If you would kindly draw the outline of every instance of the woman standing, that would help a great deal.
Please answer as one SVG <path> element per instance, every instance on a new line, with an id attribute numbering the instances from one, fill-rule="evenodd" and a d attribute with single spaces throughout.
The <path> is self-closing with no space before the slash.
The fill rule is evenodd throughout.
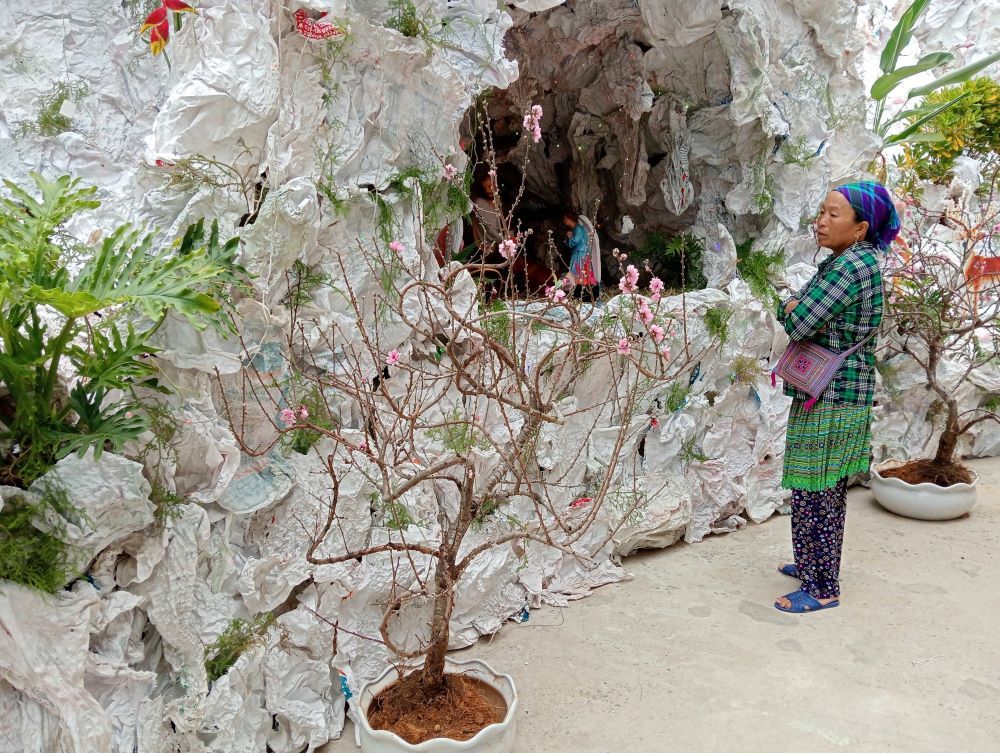
<path id="1" fill-rule="evenodd" d="M 807 406 L 809 396 L 786 383 L 784 392 L 793 398 L 787 431 L 782 486 L 792 490 L 792 535 L 795 563 L 779 566 L 780 573 L 801 579 L 801 589 L 778 599 L 774 605 L 781 611 L 800 613 L 839 606 L 839 574 L 846 508 L 847 477 L 868 470 L 870 462 L 871 412 L 875 381 L 874 336 L 847 359 L 815 406 Z M 778 318 L 793 341 L 810 340 L 834 352 L 843 352 L 876 330 L 881 322 L 883 301 L 878 253 L 885 252 L 899 231 L 900 222 L 888 190 L 876 182 L 861 182 L 841 186 L 827 194 L 816 223 L 817 241 L 833 253 L 822 261 L 814 277 L 793 299 L 779 305 Z"/>

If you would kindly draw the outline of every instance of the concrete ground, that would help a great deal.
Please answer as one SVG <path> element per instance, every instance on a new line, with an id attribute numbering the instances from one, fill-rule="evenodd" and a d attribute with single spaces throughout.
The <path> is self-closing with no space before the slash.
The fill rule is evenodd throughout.
<path id="1" fill-rule="evenodd" d="M 932 753 L 1000 753 L 1000 518 L 1000 459 L 970 462 L 981 475 L 979 501 L 969 517 L 949 522 L 921 522 L 898 517 L 880 508 L 865 488 L 850 491 L 840 608 L 808 615 L 786 615 L 772 608 L 773 599 L 798 587 L 774 568 L 790 554 L 789 518 L 781 517 L 700 543 L 638 554 L 624 562 L 634 579 L 604 588 L 565 609 L 538 609 L 525 624 L 508 624 L 498 635 L 456 655 L 480 657 L 515 678 L 520 694 L 517 750 L 532 753 L 654 753 L 665 751 L 737 753 L 820 753 L 824 751 Z M 350 723 L 342 740 L 325 748 L 325 753 L 355 750 Z"/>

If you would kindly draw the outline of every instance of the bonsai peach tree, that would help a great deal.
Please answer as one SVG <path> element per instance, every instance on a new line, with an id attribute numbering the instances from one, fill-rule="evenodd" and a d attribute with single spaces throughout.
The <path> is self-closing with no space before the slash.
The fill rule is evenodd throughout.
<path id="1" fill-rule="evenodd" d="M 619 284 L 621 294 L 602 308 L 571 299 L 557 282 L 537 301 L 483 300 L 474 281 L 488 265 L 453 262 L 441 268 L 426 249 L 394 241 L 386 248 L 361 243 L 330 262 L 329 287 L 336 292 L 345 311 L 329 321 L 293 304 L 284 345 L 288 367 L 283 377 L 247 369 L 235 399 L 226 396 L 226 410 L 244 452 L 256 456 L 277 452 L 311 453 L 330 480 L 317 522 L 302 521 L 313 533 L 305 559 L 317 566 L 390 555 L 395 582 L 380 624 L 380 639 L 397 658 L 423 661 L 422 669 L 401 681 L 406 693 L 428 699 L 442 696 L 447 684 L 445 666 L 456 587 L 479 557 L 501 546 L 525 552 L 529 544 L 551 547 L 584 561 L 605 546 L 657 490 L 646 488 L 641 471 L 641 440 L 651 421 L 644 414 L 673 379 L 684 378 L 709 347 L 705 337 L 699 350 L 680 341 L 681 300 L 661 298 L 662 284 L 655 278 L 646 296 L 638 288 L 639 271 L 626 266 Z M 358 478 L 378 518 L 367 543 L 355 546 L 342 524 L 357 499 Z M 409 607 L 429 615 L 418 635 L 400 635 L 393 625 Z M 562 463 L 540 464 L 540 441 L 558 435 Z M 501 271 L 523 251 L 523 237 L 503 240 Z"/>
<path id="2" fill-rule="evenodd" d="M 886 316 L 888 326 L 883 358 L 887 360 L 904 353 L 919 365 L 939 403 L 943 426 L 934 457 L 918 460 L 881 475 L 894 475 L 911 482 L 930 481 L 943 486 L 972 480 L 968 471 L 957 464 L 959 440 L 974 427 L 985 422 L 1000 421 L 995 396 L 983 398 L 978 406 L 962 410 L 959 404 L 959 389 L 977 369 L 995 369 L 1000 363 L 1000 307 L 1000 261 L 995 243 L 1000 229 L 1000 202 L 997 195 L 997 171 L 980 188 L 978 197 L 969 193 L 949 209 L 932 208 L 918 198 L 908 198 L 904 212 L 904 234 L 889 254 L 886 281 Z"/>

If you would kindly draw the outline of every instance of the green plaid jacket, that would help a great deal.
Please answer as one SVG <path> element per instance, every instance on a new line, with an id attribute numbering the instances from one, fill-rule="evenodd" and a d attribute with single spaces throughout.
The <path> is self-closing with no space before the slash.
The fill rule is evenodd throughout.
<path id="1" fill-rule="evenodd" d="M 795 341 L 810 340 L 834 352 L 843 352 L 880 326 L 883 314 L 882 280 L 876 251 L 872 245 L 862 242 L 851 247 L 837 257 L 829 256 L 822 262 L 813 278 L 793 297 L 800 302 L 788 315 L 784 311 L 785 302 L 779 305 L 777 315 L 791 339 Z M 821 398 L 825 402 L 870 406 L 873 400 L 875 381 L 875 350 L 877 337 L 873 337 L 846 360 Z M 786 383 L 783 394 L 805 401 L 810 396 Z"/>

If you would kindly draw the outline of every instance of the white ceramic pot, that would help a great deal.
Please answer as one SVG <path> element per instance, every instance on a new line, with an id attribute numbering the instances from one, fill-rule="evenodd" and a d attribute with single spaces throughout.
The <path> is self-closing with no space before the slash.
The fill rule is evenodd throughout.
<path id="1" fill-rule="evenodd" d="M 486 727 L 469 740 L 461 741 L 444 738 L 435 738 L 416 745 L 408 743 L 389 731 L 372 729 L 367 720 L 367 713 L 373 699 L 379 692 L 399 679 L 399 675 L 395 667 L 390 667 L 377 679 L 363 686 L 358 694 L 355 718 L 363 753 L 452 753 L 457 751 L 481 753 L 511 753 L 514 749 L 515 725 L 518 697 L 513 680 L 509 675 L 498 673 L 481 660 L 458 661 L 447 657 L 445 670 L 449 673 L 463 674 L 477 679 L 493 687 L 503 698 L 507 705 L 507 712 L 503 721 Z M 409 665 L 405 671 L 415 669 L 417 665 Z"/>
<path id="2" fill-rule="evenodd" d="M 879 504 L 898 515 L 923 520 L 949 520 L 959 517 L 969 511 L 976 502 L 978 475 L 973 472 L 973 484 L 958 483 L 948 487 L 943 487 L 930 483 L 910 484 L 897 478 L 880 476 L 879 471 L 902 465 L 901 461 L 890 461 L 872 469 L 870 488 Z"/>

